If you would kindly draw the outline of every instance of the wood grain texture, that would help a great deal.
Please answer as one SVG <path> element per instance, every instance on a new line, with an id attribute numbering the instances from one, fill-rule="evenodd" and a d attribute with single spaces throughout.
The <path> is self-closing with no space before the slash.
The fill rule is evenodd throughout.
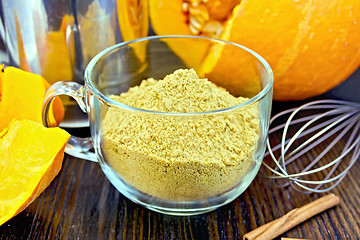
<path id="1" fill-rule="evenodd" d="M 306 195 L 298 192 L 291 188 L 276 188 L 271 180 L 256 177 L 254 181 L 244 193 L 229 204 L 209 213 L 191 217 L 174 217 L 156 213 L 131 202 L 118 192 L 105 177 L 97 163 L 89 162 L 67 156 L 64 160 L 62 170 L 51 184 L 27 209 L 0 227 L 0 240 L 21 239 L 147 239 L 241 239 L 244 233 L 279 217 L 296 207 L 300 207 L 309 202 L 318 198 L 324 194 L 316 194 Z M 340 205 L 316 216 L 292 229 L 278 238 L 282 237 L 304 239 L 360 239 L 360 176 L 360 163 L 357 162 L 342 182 L 332 192 L 341 198 Z M 310 152 L 306 157 L 310 158 L 318 152 Z M 342 149 L 333 149 L 334 155 Z M 279 141 L 275 135 L 272 140 Z M 302 167 L 301 162 L 298 167 Z"/>

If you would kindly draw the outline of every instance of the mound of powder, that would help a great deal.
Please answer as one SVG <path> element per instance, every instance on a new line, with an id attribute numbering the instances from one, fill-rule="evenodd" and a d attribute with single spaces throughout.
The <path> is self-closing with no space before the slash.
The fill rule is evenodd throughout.
<path id="1" fill-rule="evenodd" d="M 259 137 L 259 120 L 257 104 L 253 104 L 244 108 L 237 108 L 219 113 L 188 115 L 173 115 L 157 114 L 140 111 L 134 111 L 113 107 L 109 108 L 102 122 L 103 135 L 102 144 L 103 155 L 108 164 L 116 171 L 126 183 L 140 191 L 159 198 L 170 200 L 195 200 L 211 197 L 229 190 L 238 184 L 241 179 L 250 169 L 254 160 L 254 155 Z M 243 102 L 248 99 L 233 96 L 224 89 L 217 86 L 206 79 L 200 79 L 193 69 L 180 69 L 160 80 L 148 79 L 118 96 L 110 96 L 115 100 L 130 106 L 142 109 L 160 112 L 189 113 L 212 111 L 227 108 Z"/>

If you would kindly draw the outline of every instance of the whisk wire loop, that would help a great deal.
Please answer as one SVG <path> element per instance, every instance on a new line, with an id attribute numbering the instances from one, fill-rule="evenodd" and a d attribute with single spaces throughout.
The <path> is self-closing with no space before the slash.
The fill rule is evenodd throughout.
<path id="1" fill-rule="evenodd" d="M 270 127 L 277 120 L 289 115 L 286 122 L 270 128 L 269 135 L 282 130 L 281 139 L 280 143 L 272 148 L 268 137 L 267 142 L 268 151 L 264 154 L 273 160 L 274 167 L 264 161 L 263 164 L 266 170 L 270 171 L 270 175 L 261 175 L 263 176 L 272 179 L 277 187 L 285 187 L 290 185 L 299 191 L 307 193 L 316 192 L 325 192 L 330 190 L 339 184 L 360 156 L 360 104 L 356 103 L 339 100 L 318 100 L 303 105 L 297 108 L 289 109 L 275 115 L 270 121 Z M 326 143 L 327 145 L 316 157 L 307 164 L 303 163 L 309 160 L 308 153 L 318 149 L 320 143 Z M 326 155 L 332 155 L 335 148 L 337 148 L 342 147 L 341 153 L 331 161 L 323 161 Z M 294 169 L 298 168 L 304 164 L 303 170 L 293 173 L 289 173 L 289 169 Z M 293 127 L 300 128 L 295 132 Z M 279 184 L 278 180 L 286 181 Z M 295 142 L 298 145 L 294 148 Z M 344 162 L 344 169 L 342 162 Z"/>

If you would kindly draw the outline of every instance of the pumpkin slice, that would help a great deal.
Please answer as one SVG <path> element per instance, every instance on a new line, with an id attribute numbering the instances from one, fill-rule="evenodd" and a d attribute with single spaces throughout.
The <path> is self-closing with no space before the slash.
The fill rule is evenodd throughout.
<path id="1" fill-rule="evenodd" d="M 117 13 L 118 19 L 123 41 L 128 41 L 148 36 L 149 24 L 148 1 L 126 0 L 116 0 L 117 8 Z M 146 55 L 146 44 L 141 44 L 133 47 L 136 55 L 141 63 L 145 61 Z"/>
<path id="2" fill-rule="evenodd" d="M 158 35 L 175 34 L 186 34 L 215 37 L 237 43 L 247 47 L 258 53 L 268 61 L 274 72 L 274 99 L 279 100 L 300 100 L 315 96 L 325 92 L 342 82 L 360 66 L 360 5 L 358 0 L 343 1 L 329 0 L 310 1 L 306 0 L 293 1 L 281 0 L 266 0 L 262 1 L 244 0 L 239 1 L 233 0 L 179 0 L 175 1 L 157 0 L 150 0 L 150 19 L 155 31 Z M 231 76 L 228 73 L 231 64 L 234 70 L 239 63 L 245 62 L 221 46 L 214 46 L 210 51 L 201 68 L 202 73 L 210 77 L 224 76 L 222 80 L 214 79 L 209 79 L 215 82 L 222 82 L 223 86 L 227 86 L 239 94 L 243 92 L 256 93 L 257 86 L 242 82 L 240 74 L 245 74 L 239 71 Z M 191 54 L 180 57 L 190 58 Z M 246 92 L 244 86 L 249 86 Z M 182 49 L 174 51 L 179 53 Z M 187 50 L 183 46 L 182 51 Z M 184 58 L 184 62 L 190 61 Z"/>
<path id="3" fill-rule="evenodd" d="M 235 96 L 238 96 L 251 98 L 261 91 L 261 80 L 258 71 L 259 66 L 254 56 L 244 51 L 239 51 L 238 47 L 231 45 L 226 45 L 223 43 L 214 43 L 211 47 L 209 53 L 206 57 L 198 72 L 199 76 L 205 77 L 219 86 L 223 87 Z M 235 60 L 237 64 L 233 64 Z"/>
<path id="4" fill-rule="evenodd" d="M 67 132 L 59 128 L 44 128 L 41 124 L 28 120 L 14 120 L 10 122 L 9 128 L 0 133 L 0 223 L 1 225 L 26 208 L 51 182 L 61 169 L 64 152 L 64 147 L 70 136 Z"/>
<path id="5" fill-rule="evenodd" d="M 156 1 L 150 1 L 149 5 L 150 13 L 151 22 L 153 30 L 159 35 L 193 35 L 189 28 L 187 24 L 188 19 L 186 14 L 184 14 L 182 7 L 182 0 L 174 0 L 170 1 L 166 0 L 160 0 Z M 177 41 L 164 39 L 163 41 L 167 43 L 170 48 L 184 63 L 188 68 L 193 68 L 197 71 L 200 67 L 202 61 L 206 55 L 210 46 L 208 42 L 196 40 L 193 41 L 193 44 L 189 44 L 189 41 L 183 41 L 179 39 Z"/>
<path id="6" fill-rule="evenodd" d="M 45 38 L 43 42 L 39 47 L 41 67 L 41 74 L 48 82 L 52 84 L 59 81 L 69 81 L 73 79 L 72 62 L 73 60 L 70 58 L 74 57 L 74 46 L 67 42 L 67 31 L 68 27 L 74 23 L 74 18 L 66 14 L 63 18 L 59 31 L 51 31 L 47 33 Z M 69 36 L 68 41 L 72 40 Z"/>
<path id="7" fill-rule="evenodd" d="M 0 90 L 1 94 L 0 109 L 0 131 L 6 127 L 13 118 L 23 119 L 22 118 L 31 120 L 42 123 L 42 113 L 41 115 L 44 94 L 49 85 L 41 76 L 12 67 L 7 67 L 6 69 L 0 72 Z M 60 99 L 53 101 L 52 109 L 50 117 L 50 121 L 53 123 L 60 123 L 64 116 L 64 108 Z"/>

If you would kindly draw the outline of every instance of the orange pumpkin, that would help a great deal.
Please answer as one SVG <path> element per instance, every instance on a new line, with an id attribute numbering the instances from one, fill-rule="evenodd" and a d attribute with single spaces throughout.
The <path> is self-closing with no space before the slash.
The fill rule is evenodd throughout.
<path id="1" fill-rule="evenodd" d="M 65 145 L 71 135 L 59 128 L 45 128 L 39 123 L 25 119 L 19 120 L 12 120 L 9 124 L 0 134 L 0 177 L 1 181 L 0 196 L 0 226 L 23 210 L 40 195 L 56 176 L 61 169 L 64 153 Z"/>
<path id="2" fill-rule="evenodd" d="M 42 71 L 41 76 L 45 78 L 50 84 L 60 81 L 69 81 L 73 79 L 72 63 L 74 62 L 74 43 L 70 44 L 71 47 L 68 48 L 68 41 L 72 40 L 70 37 L 67 41 L 67 33 L 69 27 L 73 25 L 74 21 L 73 16 L 68 15 L 64 15 L 59 31 L 51 31 L 47 33 L 45 38 L 41 39 L 42 43 L 39 47 L 40 55 L 40 62 Z"/>
<path id="3" fill-rule="evenodd" d="M 117 12 L 118 20 L 123 40 L 124 41 L 130 41 L 138 38 L 147 37 L 149 28 L 148 5 L 148 0 L 141 1 L 133 0 L 117 0 L 116 2 L 117 8 Z M 137 45 L 134 49 L 135 53 L 138 58 L 140 62 L 144 62 L 146 55 L 146 43 L 141 45 Z"/>
<path id="4" fill-rule="evenodd" d="M 150 0 L 150 17 L 152 26 L 157 35 L 177 34 L 210 36 L 238 43 L 251 49 L 263 56 L 270 64 L 274 72 L 274 100 L 301 100 L 321 94 L 338 85 L 359 67 L 360 63 L 360 0 L 339 1 L 335 0 L 320 0 L 316 1 L 306 0 L 264 0 L 260 1 L 252 0 L 209 0 L 205 1 L 193 0 Z M 219 76 L 226 72 L 223 66 L 236 66 L 240 61 L 224 47 L 217 58 L 205 61 L 203 69 L 208 69 L 208 76 Z M 243 83 L 238 81 L 239 77 L 234 74 L 214 82 L 236 89 Z M 187 52 L 178 45 L 176 52 Z"/>
<path id="5" fill-rule="evenodd" d="M 18 119 L 28 119 L 42 124 L 41 110 L 42 112 L 43 97 L 46 91 L 51 85 L 42 77 L 33 73 L 27 72 L 14 67 L 7 67 L 5 70 L 1 64 L 0 69 L 0 131 L 7 127 L 10 121 L 15 118 Z M 64 116 L 64 108 L 60 98 L 56 97 L 51 106 L 50 117 L 50 121 L 56 125 L 60 123 Z"/>

